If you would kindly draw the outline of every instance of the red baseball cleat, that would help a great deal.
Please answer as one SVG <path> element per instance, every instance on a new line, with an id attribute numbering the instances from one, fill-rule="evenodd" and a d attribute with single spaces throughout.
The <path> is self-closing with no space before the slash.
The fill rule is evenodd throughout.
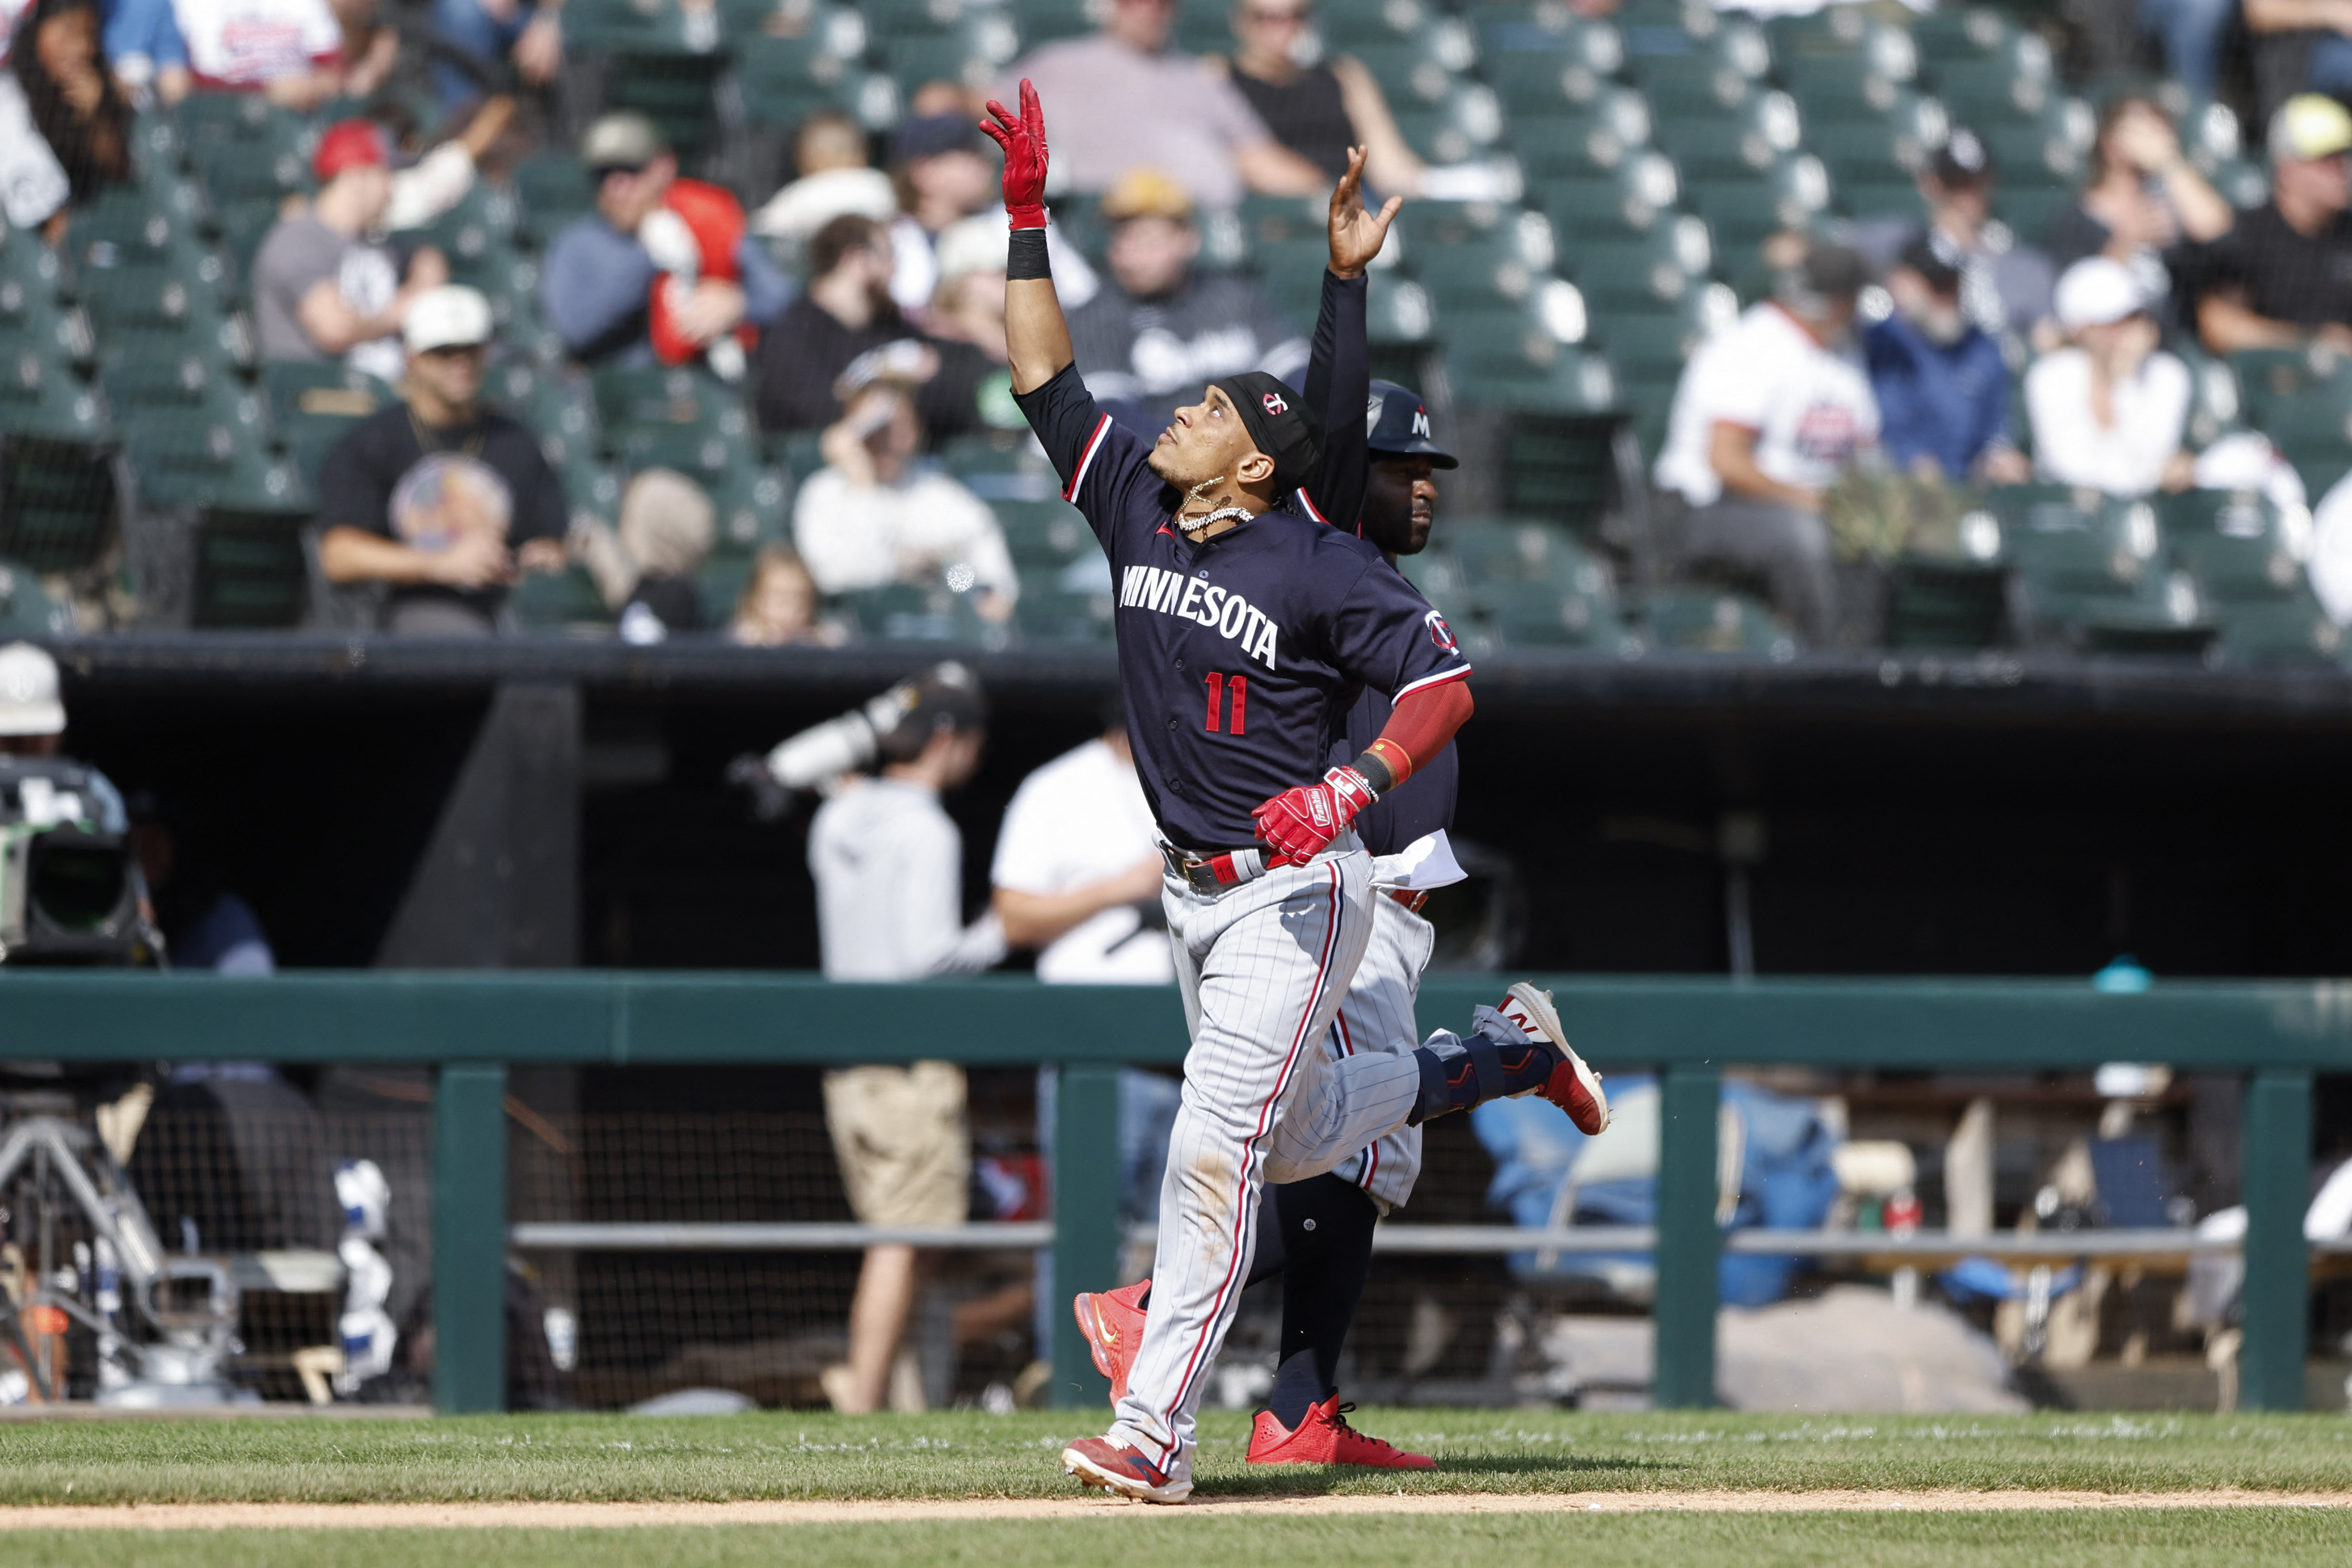
<path id="1" fill-rule="evenodd" d="M 1097 1370 L 1111 1381 L 1111 1401 L 1115 1406 L 1126 1394 L 1129 1368 L 1139 1349 L 1147 1315 L 1140 1304 L 1150 1289 L 1151 1281 L 1147 1279 L 1128 1287 L 1102 1293 L 1078 1293 L 1074 1300 L 1074 1314 Z"/>
<path id="2" fill-rule="evenodd" d="M 1513 984 L 1496 1010 L 1533 1038 L 1549 1043 L 1563 1057 L 1544 1085 L 1524 1092 L 1536 1094 L 1560 1107 L 1581 1132 L 1596 1136 L 1610 1124 L 1611 1113 L 1602 1090 L 1601 1075 L 1591 1069 L 1568 1043 L 1550 994 L 1524 982 Z"/>
<path id="3" fill-rule="evenodd" d="M 1341 1405 L 1336 1394 L 1325 1402 L 1311 1408 L 1296 1431 L 1286 1430 L 1270 1410 L 1257 1413 L 1246 1457 L 1247 1464 L 1340 1464 L 1394 1469 L 1434 1468 L 1433 1458 L 1399 1449 L 1385 1441 L 1357 1433 L 1345 1418 L 1353 1405 Z"/>
<path id="4" fill-rule="evenodd" d="M 1169 1504 L 1184 1503 L 1193 1488 L 1190 1479 L 1171 1479 L 1136 1449 L 1106 1437 L 1081 1439 L 1066 1447 L 1062 1456 L 1066 1473 L 1076 1477 L 1083 1485 L 1144 1501 Z"/>

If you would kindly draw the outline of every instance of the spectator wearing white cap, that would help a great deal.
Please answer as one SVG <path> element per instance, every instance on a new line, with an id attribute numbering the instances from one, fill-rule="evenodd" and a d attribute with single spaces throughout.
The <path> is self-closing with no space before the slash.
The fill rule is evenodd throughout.
<path id="1" fill-rule="evenodd" d="M 2056 312 L 2070 343 L 2037 361 L 2024 378 L 2037 475 L 2048 481 L 2089 488 L 2125 499 L 2193 484 L 2194 458 L 2181 445 L 2192 392 L 2190 373 L 2180 360 L 2158 349 L 2159 331 L 2149 310 L 2150 300 L 2129 268 L 2108 257 L 2080 260 L 2062 277 L 2056 291 Z"/>
<path id="2" fill-rule="evenodd" d="M 2267 134 L 2274 192 L 2269 203 L 2240 214 L 2235 228 L 2205 251 L 2200 274 L 2196 321 L 2205 345 L 2216 354 L 2324 342 L 2342 353 L 2352 353 L 2352 114 L 2332 98 L 2306 93 L 2291 99 L 2273 116 Z"/>
<path id="3" fill-rule="evenodd" d="M 332 450 L 319 481 L 320 565 L 329 581 L 341 585 L 381 584 L 384 595 L 382 623 L 386 630 L 412 635 L 479 637 L 493 633 L 506 589 L 522 571 L 563 569 L 567 511 L 563 491 L 529 426 L 482 405 L 479 396 L 492 323 L 488 302 L 473 289 L 454 285 L 429 291 L 412 301 L 403 328 L 407 363 L 400 401 L 359 422 Z"/>

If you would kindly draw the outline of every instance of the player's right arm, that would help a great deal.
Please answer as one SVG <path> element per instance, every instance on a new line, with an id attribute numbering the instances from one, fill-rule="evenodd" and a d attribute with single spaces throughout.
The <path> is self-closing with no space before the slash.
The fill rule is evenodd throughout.
<path id="1" fill-rule="evenodd" d="M 1353 532 L 1367 484 L 1367 407 L 1370 383 L 1366 313 L 1366 268 L 1378 254 L 1402 201 L 1392 196 L 1377 216 L 1367 211 L 1360 195 L 1365 150 L 1350 148 L 1349 167 L 1328 202 L 1330 260 L 1322 281 L 1322 298 L 1305 389 L 1308 406 L 1322 412 L 1322 454 L 1318 469 L 1307 492 L 1324 521 Z"/>

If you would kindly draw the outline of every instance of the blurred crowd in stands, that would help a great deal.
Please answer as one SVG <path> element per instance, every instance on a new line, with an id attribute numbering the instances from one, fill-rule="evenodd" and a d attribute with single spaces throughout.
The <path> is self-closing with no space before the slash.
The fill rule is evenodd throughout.
<path id="1" fill-rule="evenodd" d="M 83 269 L 112 266 L 124 201 L 168 202 L 183 165 L 209 191 L 229 310 L 248 319 L 252 377 L 298 466 L 314 599 L 384 630 L 445 636 L 594 625 L 637 642 L 702 633 L 763 647 L 864 636 L 1107 637 L 1109 581 L 1066 517 L 1009 396 L 994 155 L 973 128 L 983 100 L 1034 78 L 1055 128 L 1056 275 L 1087 384 L 1122 419 L 1154 426 L 1211 378 L 1246 368 L 1300 374 L 1320 231 L 1311 207 L 1354 142 L 1368 146 L 1372 184 L 1410 199 L 1387 309 L 1426 317 L 1448 244 L 1508 251 L 1485 300 L 1447 301 L 1418 367 L 1442 418 L 1517 420 L 1544 442 L 1630 408 L 1643 454 L 1573 514 L 1527 505 L 1509 475 L 1476 493 L 1555 595 L 1531 622 L 1471 557 L 1473 539 L 1409 571 L 1480 637 L 1632 650 L 1645 601 L 1659 647 L 1675 584 L 1769 600 L 1784 647 L 1894 639 L 1884 598 L 1909 563 L 2032 574 L 2055 490 L 2087 536 L 2117 530 L 2148 572 L 2043 591 L 2041 609 L 2068 626 L 2135 615 L 2210 630 L 2216 591 L 2169 537 L 2111 505 L 2207 492 L 2263 510 L 2258 532 L 2284 544 L 2322 654 L 2352 605 L 2352 497 L 2325 492 L 2351 462 L 2315 465 L 2212 389 L 2214 367 L 2325 382 L 2352 352 L 2352 28 L 2312 0 L 2246 0 L 2268 197 L 2233 204 L 2187 148 L 2161 83 L 2105 95 L 2072 196 L 2048 205 L 2039 246 L 1998 217 L 2004 128 L 1937 120 L 1893 199 L 1786 211 L 1738 253 L 1727 221 L 1700 230 L 1654 413 L 1642 411 L 1634 321 L 1613 320 L 1600 265 L 1555 288 L 1550 253 L 1596 246 L 1564 195 L 1516 209 L 1570 121 L 1514 110 L 1521 140 L 1467 153 L 1392 103 L 1396 74 L 1323 42 L 1312 0 L 1235 0 L 1216 52 L 1192 52 L 1176 0 L 1115 0 L 980 73 L 911 83 L 886 117 L 814 97 L 789 128 L 789 167 L 764 180 L 606 79 L 643 62 L 622 46 L 585 46 L 550 0 L 0 0 L 0 205 L 15 256 L 43 244 Z M 861 15 L 795 1 L 670 0 L 603 25 L 672 26 L 680 58 L 742 35 L 731 91 L 753 93 L 752 57 L 810 71 Z M 1725 48 L 1704 6 L 1475 4 L 1462 12 L 1500 50 L 1528 32 L 1565 61 L 1611 26 Z M 2113 24 L 2208 105 L 2234 8 L 2224 0 L 2149 0 Z M 226 192 L 241 177 L 196 144 L 221 125 L 265 170 L 241 239 Z M 1770 34 L 1799 65 L 1816 38 L 1853 43 L 1864 90 L 1886 23 Z M 1494 394 L 1467 332 L 1489 322 L 1538 385 Z M 128 426 L 131 374 L 110 363 L 102 319 L 95 379 Z M 291 432 L 331 405 L 349 416 L 308 448 Z M 1338 33 L 1377 27 L 1363 5 L 1329 0 Z M 1876 573 L 1876 616 L 1853 615 L 1857 563 Z M 1983 37 L 2031 38 L 2026 24 L 1994 16 Z M 1760 103 L 1761 67 L 1722 102 Z M 303 129 L 294 143 L 261 133 L 287 115 Z M 962 26 L 994 5 L 947 5 Z M 1660 105 L 1669 75 L 1637 74 Z"/>

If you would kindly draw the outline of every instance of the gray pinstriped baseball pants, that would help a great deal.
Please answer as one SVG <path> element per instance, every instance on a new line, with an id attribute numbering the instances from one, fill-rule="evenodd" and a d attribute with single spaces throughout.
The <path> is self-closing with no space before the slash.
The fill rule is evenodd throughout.
<path id="1" fill-rule="evenodd" d="M 1172 1477 L 1190 1476 L 1197 1405 L 1249 1272 L 1262 1185 L 1328 1173 L 1403 1123 L 1419 1097 L 1420 1068 L 1409 1051 L 1333 1056 L 1324 1044 L 1372 933 L 1370 858 L 1350 833 L 1306 866 L 1281 868 L 1210 898 L 1171 878 L 1162 896 L 1192 1039 L 1163 1181 L 1150 1318 L 1109 1436 L 1136 1447 Z"/>

